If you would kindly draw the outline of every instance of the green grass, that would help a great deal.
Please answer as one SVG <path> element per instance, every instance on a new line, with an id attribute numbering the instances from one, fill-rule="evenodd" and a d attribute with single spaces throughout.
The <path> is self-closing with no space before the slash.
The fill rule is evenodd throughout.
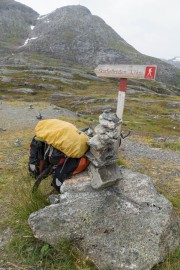
<path id="1" fill-rule="evenodd" d="M 71 242 L 64 240 L 60 241 L 56 247 L 53 247 L 48 244 L 39 241 L 35 241 L 34 239 L 29 236 L 28 238 L 24 239 L 16 239 L 11 242 L 11 251 L 16 253 L 18 248 L 18 257 L 15 258 L 18 259 L 19 266 L 33 267 L 33 269 L 46 269 L 51 270 L 49 269 L 64 270 L 94 270 L 96 269 L 93 263 L 83 254 L 78 250 L 75 247 Z"/>
<path id="2" fill-rule="evenodd" d="M 178 142 L 170 142 L 172 143 L 164 142 L 153 142 L 149 144 L 151 145 L 151 146 L 156 148 L 169 149 L 173 150 L 174 151 L 180 151 L 180 143 Z"/>
<path id="3" fill-rule="evenodd" d="M 128 167 L 128 165 L 127 161 L 123 160 L 124 159 L 120 159 L 115 163 L 119 166 L 123 166 Z"/>
<path id="4" fill-rule="evenodd" d="M 174 252 L 169 254 L 168 256 L 164 262 L 152 268 L 154 269 L 151 270 L 179 270 L 180 268 L 180 247 Z"/>
<path id="5" fill-rule="evenodd" d="M 30 214 L 48 205 L 47 196 L 48 189 L 47 184 L 43 186 L 36 192 L 32 194 L 32 187 L 33 183 L 31 178 L 27 175 L 25 175 L 15 182 L 10 193 L 10 201 L 12 206 L 9 223 L 13 234 L 13 238 L 10 243 L 7 250 L 8 256 L 10 258 L 10 263 L 19 267 L 18 269 L 29 267 L 33 267 L 33 269 L 49 269 L 78 270 L 80 269 L 85 270 L 96 270 L 95 265 L 81 252 L 76 248 L 74 244 L 70 242 L 63 238 L 57 245 L 53 247 L 48 244 L 41 241 L 35 239 L 30 228 L 28 224 L 28 218 Z"/>

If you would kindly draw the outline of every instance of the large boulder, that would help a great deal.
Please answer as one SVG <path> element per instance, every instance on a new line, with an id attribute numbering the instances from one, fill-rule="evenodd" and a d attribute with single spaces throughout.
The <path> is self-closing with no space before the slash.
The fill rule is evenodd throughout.
<path id="1" fill-rule="evenodd" d="M 52 204 L 30 215 L 28 222 L 31 227 L 35 237 L 48 243 L 54 245 L 61 239 L 66 239 L 73 240 L 81 250 L 85 251 L 90 258 L 95 262 L 99 269 L 128 270 L 132 269 L 139 270 L 148 270 L 158 263 L 164 260 L 169 251 L 173 251 L 178 246 L 180 238 L 178 223 L 171 204 L 165 197 L 157 192 L 148 176 L 133 172 L 120 166 L 123 178 L 118 183 L 113 186 L 100 190 L 95 190 L 91 187 L 90 178 L 86 175 L 82 177 L 83 181 L 74 182 L 70 185 L 71 180 L 67 180 L 65 185 L 63 194 L 51 197 Z"/>

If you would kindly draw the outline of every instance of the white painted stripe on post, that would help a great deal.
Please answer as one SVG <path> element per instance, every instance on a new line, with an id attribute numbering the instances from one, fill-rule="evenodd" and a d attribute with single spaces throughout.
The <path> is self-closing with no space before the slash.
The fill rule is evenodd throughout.
<path id="1" fill-rule="evenodd" d="M 119 90 L 118 95 L 117 109 L 116 113 L 119 119 L 122 120 L 124 108 L 125 98 L 125 92 L 120 91 Z"/>

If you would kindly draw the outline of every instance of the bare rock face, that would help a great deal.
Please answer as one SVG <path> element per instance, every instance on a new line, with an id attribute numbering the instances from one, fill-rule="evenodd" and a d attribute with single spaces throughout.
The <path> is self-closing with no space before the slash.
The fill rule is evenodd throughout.
<path id="1" fill-rule="evenodd" d="M 29 220 L 29 224 L 36 238 L 44 241 L 52 245 L 56 244 L 58 240 L 63 238 L 73 240 L 96 264 L 99 268 L 103 270 L 107 268 L 115 270 L 133 269 L 138 270 L 148 270 L 164 259 L 168 252 L 174 250 L 178 245 L 180 237 L 178 224 L 171 204 L 166 198 L 157 192 L 148 176 L 133 172 L 127 169 L 121 168 L 123 179 L 113 186 L 99 191 L 93 190 L 90 184 L 90 180 L 87 176 L 85 181 L 69 185 L 65 185 L 63 194 L 59 195 L 54 195 L 53 204 L 30 215 Z"/>

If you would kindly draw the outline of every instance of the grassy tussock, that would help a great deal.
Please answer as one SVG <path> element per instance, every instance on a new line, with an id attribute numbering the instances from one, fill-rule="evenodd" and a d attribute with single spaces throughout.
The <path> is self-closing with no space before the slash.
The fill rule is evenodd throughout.
<path id="1" fill-rule="evenodd" d="M 179 270 L 180 268 L 180 248 L 179 248 L 173 253 L 169 254 L 164 263 L 162 263 L 153 268 L 152 270 Z"/>

